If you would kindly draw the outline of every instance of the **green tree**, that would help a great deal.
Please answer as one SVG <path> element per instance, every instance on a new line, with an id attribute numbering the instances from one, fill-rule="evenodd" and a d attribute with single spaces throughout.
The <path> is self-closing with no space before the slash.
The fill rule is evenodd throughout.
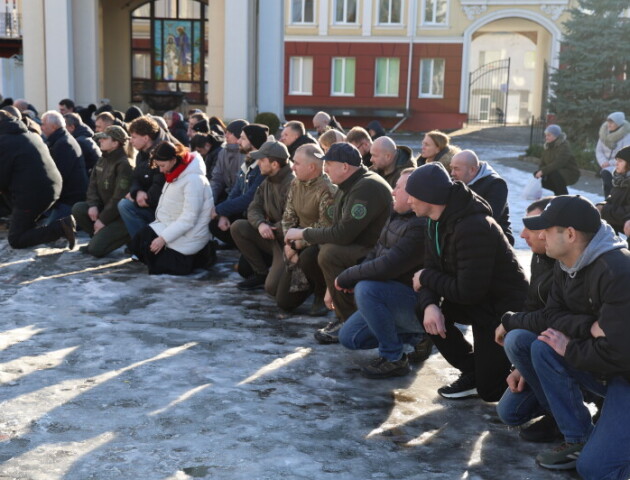
<path id="1" fill-rule="evenodd" d="M 562 42 L 559 60 L 560 68 L 551 74 L 551 83 L 553 94 L 550 103 L 551 110 L 557 115 L 557 121 L 574 144 L 584 146 L 596 141 L 598 129 L 610 113 L 616 111 L 624 111 L 630 118 L 630 19 L 626 16 L 630 5 L 627 0 L 578 0 L 578 6 L 570 10 L 571 18 L 564 24 L 566 33 Z"/>

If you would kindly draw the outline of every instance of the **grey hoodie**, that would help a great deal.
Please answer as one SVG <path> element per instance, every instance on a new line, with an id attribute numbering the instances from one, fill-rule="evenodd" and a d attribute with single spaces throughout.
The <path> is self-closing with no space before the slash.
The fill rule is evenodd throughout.
<path id="1" fill-rule="evenodd" d="M 577 260 L 573 267 L 566 266 L 563 262 L 559 261 L 560 268 L 568 274 L 570 278 L 575 278 L 578 272 L 592 263 L 600 256 L 605 253 L 614 250 L 627 247 L 627 243 L 617 236 L 611 226 L 603 220 L 598 231 Z"/>
<path id="2" fill-rule="evenodd" d="M 468 184 L 470 186 L 476 182 L 486 177 L 493 176 L 500 179 L 499 175 L 487 162 L 479 161 L 480 166 L 479 170 L 477 174 Z"/>

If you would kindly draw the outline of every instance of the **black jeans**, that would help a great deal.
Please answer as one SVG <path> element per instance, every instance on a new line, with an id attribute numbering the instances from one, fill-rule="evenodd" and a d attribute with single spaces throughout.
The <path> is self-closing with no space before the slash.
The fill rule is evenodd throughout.
<path id="1" fill-rule="evenodd" d="M 53 204 L 46 204 L 34 208 L 26 209 L 14 207 L 11 213 L 9 230 L 8 235 L 8 241 L 11 247 L 17 249 L 26 248 L 44 243 L 52 242 L 58 239 L 63 235 L 63 231 L 60 219 L 47 226 L 37 226 L 37 221 L 45 211 L 50 208 Z"/>
<path id="2" fill-rule="evenodd" d="M 195 255 L 185 255 L 165 246 L 158 254 L 151 253 L 150 246 L 153 240 L 159 236 L 154 231 L 150 226 L 146 226 L 135 235 L 131 242 L 131 250 L 140 260 L 148 266 L 149 274 L 161 274 L 184 275 L 190 274 L 194 270 L 195 264 Z"/>

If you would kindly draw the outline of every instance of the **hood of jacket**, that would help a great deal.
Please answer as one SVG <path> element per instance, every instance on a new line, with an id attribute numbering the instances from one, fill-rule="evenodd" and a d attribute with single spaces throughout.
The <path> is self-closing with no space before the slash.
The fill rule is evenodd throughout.
<path id="1" fill-rule="evenodd" d="M 397 168 L 402 167 L 416 167 L 416 163 L 413 157 L 413 152 L 411 148 L 406 146 L 397 146 L 397 150 L 395 160 L 395 164 Z"/>
<path id="2" fill-rule="evenodd" d="M 453 223 L 462 218 L 471 215 L 480 214 L 492 216 L 492 210 L 488 203 L 482 198 L 476 194 L 460 181 L 455 181 L 451 190 L 448 203 L 437 222 L 446 224 Z"/>
<path id="3" fill-rule="evenodd" d="M 560 268 L 568 274 L 573 279 L 578 272 L 592 263 L 601 255 L 610 251 L 627 247 L 627 243 L 615 234 L 614 229 L 603 220 L 600 227 L 596 234 L 576 261 L 574 266 L 570 267 L 566 266 L 563 262 L 559 261 Z"/>
<path id="4" fill-rule="evenodd" d="M 15 135 L 16 134 L 23 134 L 28 132 L 28 130 L 24 123 L 15 119 L 6 119 L 1 121 L 0 122 L 0 135 L 11 134 Z"/>
<path id="5" fill-rule="evenodd" d="M 78 138 L 82 137 L 91 138 L 93 137 L 94 133 L 90 127 L 84 124 L 80 124 L 82 125 L 78 125 L 72 133 L 73 138 Z"/>
<path id="6" fill-rule="evenodd" d="M 550 142 L 544 144 L 544 149 L 548 149 L 553 148 L 563 143 L 567 143 L 567 138 L 565 133 L 563 131 L 557 138 Z"/>
<path id="7" fill-rule="evenodd" d="M 486 177 L 491 177 L 500 178 L 497 172 L 486 162 L 480 162 L 480 166 L 479 170 L 476 175 L 468 184 L 469 186 L 482 179 Z"/>

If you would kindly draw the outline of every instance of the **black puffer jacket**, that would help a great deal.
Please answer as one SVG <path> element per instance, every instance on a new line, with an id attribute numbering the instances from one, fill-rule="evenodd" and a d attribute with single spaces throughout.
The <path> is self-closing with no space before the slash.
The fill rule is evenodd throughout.
<path id="1" fill-rule="evenodd" d="M 135 200 L 136 196 L 139 191 L 147 192 L 149 208 L 156 209 L 160 198 L 165 181 L 165 177 L 157 167 L 151 168 L 150 152 L 140 151 L 137 155 L 135 161 L 135 166 L 132 174 L 132 178 L 130 190 L 131 197 Z"/>
<path id="2" fill-rule="evenodd" d="M 393 212 L 383 229 L 376 245 L 363 262 L 344 270 L 337 278 L 338 285 L 343 288 L 352 289 L 360 280 L 368 280 L 383 281 L 394 280 L 411 287 L 413 274 L 424 265 L 424 231 L 426 227 L 426 218 L 417 216 L 412 212 L 401 214 Z"/>
<path id="3" fill-rule="evenodd" d="M 83 155 L 80 146 L 65 128 L 59 128 L 47 138 L 47 143 L 52 157 L 63 179 L 62 191 L 58 202 L 69 205 L 76 203 L 85 199 L 88 184 L 87 172 Z"/>
<path id="4" fill-rule="evenodd" d="M 50 205 L 59 198 L 62 187 L 62 178 L 53 160 L 47 147 L 38 135 L 28 131 L 26 126 L 22 122 L 12 119 L 0 120 L 0 192 L 9 196 L 13 208 L 28 210 L 40 210 Z"/>
<path id="5" fill-rule="evenodd" d="M 296 139 L 291 145 L 287 147 L 288 149 L 290 158 L 293 159 L 296 151 L 300 146 L 307 144 L 317 144 L 317 140 L 307 133 L 307 134 L 301 136 Z"/>
<path id="6" fill-rule="evenodd" d="M 605 223 L 586 249 L 593 248 L 592 259 L 584 261 L 585 266 L 579 267 L 580 260 L 588 257 L 588 253 L 582 255 L 573 268 L 568 270 L 556 261 L 553 273 L 553 283 L 546 307 L 534 312 L 505 313 L 501 322 L 508 331 L 519 328 L 539 333 L 548 328 L 555 328 L 571 338 L 564 357 L 574 367 L 600 374 L 609 375 L 621 374 L 630 381 L 630 328 L 628 321 L 630 314 L 630 252 L 622 246 L 626 244 L 616 237 L 611 227 Z M 596 320 L 607 336 L 598 338 L 591 337 L 590 328 Z"/>
<path id="7" fill-rule="evenodd" d="M 615 173 L 613 179 L 613 186 L 610 194 L 603 206 L 601 212 L 601 217 L 605 220 L 614 228 L 616 232 L 623 232 L 623 228 L 625 221 L 630 215 L 630 174 L 623 175 Z"/>
<path id="8" fill-rule="evenodd" d="M 88 177 L 101 155 L 101 151 L 98 145 L 93 139 L 94 132 L 85 124 L 81 124 L 76 127 L 72 134 L 78 143 L 83 154 Z"/>
<path id="9" fill-rule="evenodd" d="M 452 186 L 447 205 L 438 221 L 428 220 L 426 245 L 425 266 L 420 281 L 423 287 L 419 294 L 419 308 L 423 311 L 430 304 L 439 305 L 440 297 L 446 302 L 463 305 L 473 305 L 482 304 L 492 309 L 497 316 L 516 307 L 521 308 L 525 298 L 528 284 L 525 276 L 511 247 L 497 222 L 492 218 L 490 208 L 486 202 L 462 183 L 458 181 Z"/>
<path id="10" fill-rule="evenodd" d="M 545 307 L 551 288 L 553 277 L 553 272 L 555 260 L 543 254 L 533 254 L 531 262 L 531 274 L 530 283 L 526 300 L 523 309 L 525 311 L 533 311 L 541 309 Z"/>

